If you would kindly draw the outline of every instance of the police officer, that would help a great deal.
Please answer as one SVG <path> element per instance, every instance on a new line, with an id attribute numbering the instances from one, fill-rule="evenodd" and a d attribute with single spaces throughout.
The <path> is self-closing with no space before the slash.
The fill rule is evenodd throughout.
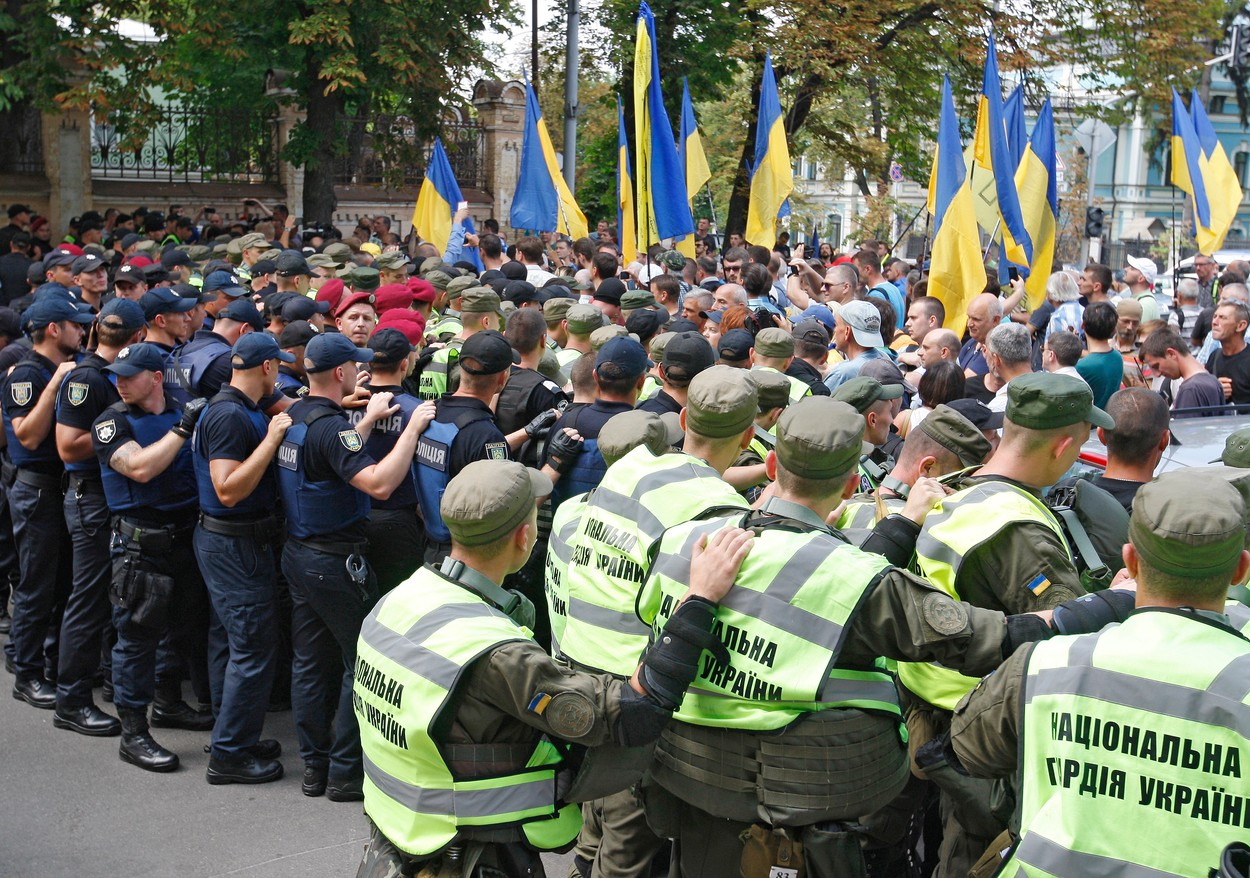
<path id="1" fill-rule="evenodd" d="M 3 417 L 10 459 L 16 468 L 16 479 L 8 491 L 18 552 L 20 576 L 13 594 L 13 615 L 9 637 L 12 646 L 15 677 L 13 696 L 41 709 L 55 709 L 56 693 L 44 673 L 55 673 L 58 657 L 53 651 L 45 655 L 44 638 L 50 627 L 61 627 L 54 610 L 70 591 L 72 548 L 63 513 L 62 480 L 64 466 L 57 452 L 54 425 L 55 404 L 62 379 L 74 368 L 74 359 L 83 341 L 84 329 L 94 318 L 87 307 L 80 308 L 54 290 L 40 293 L 23 316 L 32 342 L 31 350 L 10 371 L 3 396 Z"/>
<path id="2" fill-rule="evenodd" d="M 458 374 L 455 369 L 461 350 L 468 339 L 482 331 L 499 330 L 502 317 L 500 298 L 494 291 L 484 287 L 471 287 L 462 293 L 460 315 L 461 331 L 442 347 L 435 350 L 430 360 L 420 372 L 420 397 L 427 400 L 436 400 L 449 390 L 455 390 L 458 382 Z"/>
<path id="3" fill-rule="evenodd" d="M 1033 373 L 1015 378 L 1009 385 L 1003 436 L 998 448 L 965 488 L 946 498 L 926 520 L 916 544 L 916 563 L 921 574 L 951 596 L 977 606 L 1012 613 L 1046 610 L 1085 593 L 1058 520 L 1041 500 L 1041 490 L 1057 481 L 1073 464 L 1093 425 L 1114 429 L 1114 421 L 1094 405 L 1090 388 L 1080 379 L 1054 373 Z M 921 757 L 916 765 L 943 788 L 944 831 L 938 876 L 965 874 L 1004 827 L 987 812 L 990 784 L 955 773 L 931 752 L 932 761 Z M 912 710 L 912 719 L 923 731 L 912 736 L 911 744 L 918 752 L 927 739 L 946 730 L 950 711 L 977 680 L 940 665 L 907 662 L 899 665 L 900 680 L 922 703 Z"/>
<path id="4" fill-rule="evenodd" d="M 308 395 L 307 375 L 303 363 L 303 355 L 306 344 L 319 333 L 307 320 L 296 320 L 287 324 L 278 337 L 279 348 L 292 355 L 292 362 L 286 362 L 280 359 L 278 363 L 278 371 L 275 388 L 292 400 Z"/>
<path id="5" fill-rule="evenodd" d="M 99 461 L 106 500 L 115 517 L 113 574 L 110 592 L 117 637 L 113 652 L 114 701 L 123 727 L 119 754 L 122 760 L 149 771 L 164 772 L 176 770 L 179 757 L 156 743 L 149 733 L 148 706 L 157 698 L 157 650 L 167 630 L 174 646 L 192 663 L 206 661 L 206 599 L 191 543 L 197 496 L 188 440 L 205 402 L 196 400 L 182 407 L 163 391 L 164 354 L 155 346 L 140 343 L 125 347 L 105 370 L 116 376 L 121 401 L 105 410 L 93 424 L 93 445 Z"/>
<path id="6" fill-rule="evenodd" d="M 55 726 L 88 735 L 109 736 L 120 734 L 120 724 L 95 706 L 91 699 L 94 677 L 101 664 L 101 638 L 108 631 L 107 644 L 111 650 L 113 634 L 107 591 L 111 576 L 110 549 L 110 515 L 103 489 L 99 462 L 92 446 L 92 424 L 103 411 L 121 399 L 105 370 L 123 348 L 139 339 L 145 323 L 143 309 L 133 301 L 115 298 L 102 307 L 96 326 L 97 349 L 83 358 L 61 385 L 56 414 L 56 446 L 70 476 L 64 502 L 64 518 L 73 544 L 73 583 L 62 621 Z M 105 663 L 106 675 L 111 679 L 111 663 Z"/>
<path id="7" fill-rule="evenodd" d="M 873 448 L 863 455 L 860 464 L 860 484 L 858 493 L 868 494 L 875 490 L 893 466 L 893 461 L 879 449 L 890 438 L 890 429 L 895 413 L 895 401 L 900 400 L 904 391 L 903 384 L 883 384 L 875 378 L 859 375 L 833 390 L 833 398 L 848 403 L 864 416 L 867 425 L 865 440 Z"/>
<path id="8" fill-rule="evenodd" d="M 535 541 L 536 503 L 552 489 L 549 479 L 512 461 L 474 461 L 449 483 L 440 511 L 452 534 L 451 555 L 437 568 L 428 565 L 378 603 L 361 629 L 355 690 L 367 761 L 365 808 L 374 830 L 357 878 L 414 873 L 420 866 L 473 876 L 543 874 L 538 852 L 566 846 L 578 832 L 577 806 L 565 802 L 567 741 L 593 747 L 610 743 L 637 746 L 653 741 L 692 676 L 708 635 L 709 619 L 747 545 L 746 533 L 727 529 L 692 551 L 692 584 L 663 639 L 624 680 L 569 671 L 552 661 L 531 638 L 527 625 L 533 607 L 499 585 L 507 574 L 523 567 Z"/>
<path id="9" fill-rule="evenodd" d="M 495 407 L 498 426 L 506 435 L 522 427 L 544 412 L 555 410 L 569 401 L 560 386 L 543 375 L 538 368 L 545 349 L 546 324 L 539 310 L 531 308 L 520 308 L 508 316 L 504 336 L 519 356 L 521 362 L 513 366 Z M 539 459 L 536 443 L 519 449 L 518 459 L 529 466 L 537 466 Z"/>
<path id="10" fill-rule="evenodd" d="M 376 580 L 365 559 L 365 532 L 371 498 L 386 499 L 410 470 L 417 438 L 427 419 L 413 416 L 387 456 L 378 462 L 363 448 L 377 422 L 398 413 L 387 392 L 371 395 L 364 416 L 354 428 L 341 407 L 342 398 L 356 389 L 358 364 L 372 361 L 373 350 L 357 347 L 341 333 L 325 333 L 314 338 L 306 345 L 304 364 L 310 379 L 310 394 L 291 405 L 292 425 L 278 451 L 278 476 L 288 532 L 280 567 L 290 586 L 292 605 L 292 702 L 304 764 L 303 793 L 311 797 L 327 794 L 332 801 L 352 801 L 361 799 L 360 732 L 351 705 L 351 678 L 360 623 L 377 598 Z"/>
<path id="11" fill-rule="evenodd" d="M 388 498 L 372 501 L 366 534 L 369 544 L 369 561 L 376 574 L 380 593 L 384 595 L 409 576 L 419 565 L 424 549 L 424 530 L 418 512 L 418 501 L 414 472 L 411 468 Z M 401 331 L 391 328 L 381 328 L 374 333 L 367 346 L 375 354 L 370 365 L 370 392 L 391 394 L 391 403 L 399 408 L 395 414 L 378 422 L 370 433 L 365 449 L 374 459 L 381 460 L 392 450 L 408 422 L 419 408 L 428 416 L 434 411 L 434 403 L 425 403 L 404 391 L 401 385 L 415 359 L 412 346 Z"/>
<path id="12" fill-rule="evenodd" d="M 145 293 L 138 303 L 143 311 L 147 327 L 144 341 L 159 346 L 169 357 L 177 346 L 194 333 L 192 315 L 198 304 L 198 298 L 183 297 L 172 289 L 161 287 Z M 174 374 L 169 372 L 167 380 Z"/>
<path id="13" fill-rule="evenodd" d="M 1136 581 L 1136 610 L 1123 622 L 1092 634 L 1058 638 L 1019 649 L 955 708 L 950 743 L 962 767 L 979 777 L 1015 776 L 1019 784 L 1020 836 L 999 873 L 1014 875 L 1215 875 L 1224 846 L 1247 838 L 1250 810 L 1244 778 L 1245 754 L 1250 753 L 1250 707 L 1246 689 L 1250 645 L 1224 615 L 1228 584 L 1243 581 L 1250 570 L 1250 556 L 1245 552 L 1246 512 L 1242 497 L 1223 479 L 1191 470 L 1163 475 L 1141 488 L 1134 500 L 1124 564 Z M 1054 620 L 1062 630 L 1067 619 L 1057 611 Z"/>
<path id="14" fill-rule="evenodd" d="M 184 392 L 195 398 L 211 398 L 231 379 L 231 347 L 245 332 L 263 332 L 264 324 L 260 313 L 251 301 L 237 298 L 218 313 L 212 330 L 198 330 L 188 342 L 173 355 L 174 364 L 179 376 L 179 385 Z M 275 414 L 290 403 L 281 393 L 272 390 L 262 403 L 262 409 Z"/>
<path id="15" fill-rule="evenodd" d="M 232 271 L 218 270 L 209 273 L 204 279 L 202 290 L 206 297 L 213 297 L 205 305 L 206 316 L 204 328 L 210 328 L 217 315 L 236 299 L 250 299 L 251 291 L 245 285 L 246 279 Z"/>
<path id="16" fill-rule="evenodd" d="M 209 632 L 212 660 L 209 668 L 215 717 L 207 776 L 209 784 L 269 782 L 283 777 L 277 742 L 260 738 L 277 664 L 276 648 L 279 641 L 276 554 L 282 527 L 275 511 L 278 500 L 274 459 L 292 419 L 282 412 L 269 421 L 257 406 L 273 385 L 277 364 L 294 358 L 280 350 L 276 341 L 266 334 L 249 333 L 238 339 L 231 354 L 232 381 L 210 400 L 198 423 L 193 444 L 193 458 L 201 515 L 192 541 L 214 612 Z"/>
<path id="17" fill-rule="evenodd" d="M 839 504 L 856 489 L 865 421 L 849 404 L 812 396 L 790 406 L 779 420 L 777 446 L 767 457 L 776 490 L 756 511 L 689 522 L 665 531 L 637 605 L 659 637 L 689 578 L 688 548 L 729 524 L 755 532 L 754 546 L 716 612 L 718 641 L 659 743 L 646 796 L 648 820 L 662 834 L 677 837 L 680 874 L 686 878 L 736 874 L 743 857 L 745 836 L 762 840 L 779 827 L 800 838 L 810 874 L 864 875 L 860 820 L 887 805 L 901 791 L 910 774 L 897 689 L 882 658 L 927 658 L 989 672 L 1020 643 L 1051 634 L 1041 616 L 1012 617 L 962 604 L 882 557 L 853 547 L 826 523 Z M 943 493 L 936 480 L 924 479 L 914 487 L 903 515 L 889 518 L 894 546 L 888 554 L 905 558 L 926 512 Z M 1131 605 L 1131 593 L 1117 592 L 1120 604 Z"/>

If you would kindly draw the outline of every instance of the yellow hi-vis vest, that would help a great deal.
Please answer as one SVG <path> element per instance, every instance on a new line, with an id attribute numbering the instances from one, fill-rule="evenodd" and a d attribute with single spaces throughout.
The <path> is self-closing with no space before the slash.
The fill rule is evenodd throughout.
<path id="1" fill-rule="evenodd" d="M 580 808 L 557 801 L 556 777 L 563 760 L 560 751 L 548 739 L 540 738 L 527 762 L 508 774 L 473 779 L 457 777 L 440 752 L 445 742 L 435 739 L 432 730 L 442 717 L 465 669 L 476 659 L 501 643 L 532 639 L 530 632 L 465 588 L 425 566 L 381 600 L 362 624 L 354 673 L 354 703 L 360 728 L 365 776 L 365 810 L 382 833 L 400 850 L 418 856 L 435 853 L 456 839 L 461 828 L 520 825 L 528 841 L 539 849 L 559 849 L 574 840 L 580 829 Z M 456 745 L 461 752 L 472 748 Z"/>
<path id="2" fill-rule="evenodd" d="M 865 594 L 891 566 L 883 557 L 866 553 L 825 532 L 794 522 L 761 528 L 730 592 L 718 605 L 713 630 L 730 655 L 730 664 L 720 665 L 705 651 L 699 670 L 674 718 L 690 724 L 752 730 L 780 729 L 807 713 L 836 708 L 854 708 L 887 713 L 901 720 L 896 684 L 880 662 L 875 670 L 849 670 L 837 666 L 846 631 Z M 650 575 L 639 600 L 639 614 L 650 622 L 657 637 L 689 585 L 691 549 L 697 540 L 727 526 L 751 526 L 758 519 L 737 515 L 681 524 L 665 532 Z"/>
<path id="3" fill-rule="evenodd" d="M 1032 521 L 1050 528 L 1065 546 L 1066 541 L 1056 519 L 1040 500 L 1022 489 L 1002 481 L 987 481 L 964 489 L 945 499 L 929 513 L 917 541 L 915 555 L 919 573 L 956 600 L 961 600 L 957 587 L 959 574 L 966 557 L 979 547 L 993 540 L 1005 526 L 1022 521 Z M 910 691 L 930 704 L 951 711 L 961 698 L 975 687 L 977 680 L 935 663 L 911 663 L 899 662 L 899 678 Z"/>
<path id="4" fill-rule="evenodd" d="M 1064 878 L 1075 876 L 1117 876 L 1121 878 L 1203 877 L 1219 865 L 1221 850 L 1229 843 L 1250 837 L 1250 640 L 1193 614 L 1169 610 L 1143 610 L 1097 633 L 1038 642 L 1029 656 L 1024 682 L 1021 752 L 1021 838 L 999 875 Z"/>
<path id="5" fill-rule="evenodd" d="M 460 351 L 464 343 L 463 339 L 452 339 L 446 346 L 436 351 L 419 376 L 419 395 L 422 400 L 437 400 L 447 391 L 450 371 L 457 364 Z"/>
<path id="6" fill-rule="evenodd" d="M 550 622 L 552 656 L 563 659 L 560 643 L 567 625 L 568 588 L 567 583 L 568 564 L 571 551 L 571 540 L 577 529 L 586 506 L 588 494 L 580 494 L 569 498 L 559 505 L 552 518 L 548 548 L 545 561 L 544 588 Z"/>
<path id="7" fill-rule="evenodd" d="M 789 403 L 793 404 L 805 397 L 811 395 L 811 388 L 807 383 L 802 380 L 786 374 L 772 367 L 762 366 L 755 366 L 752 371 L 768 371 L 783 375 L 790 382 Z"/>
<path id="8" fill-rule="evenodd" d="M 691 520 L 717 507 L 746 508 L 746 502 L 707 463 L 685 453 L 671 453 L 657 457 L 640 445 L 609 467 L 601 483 L 588 497 L 586 508 L 567 549 L 567 622 L 560 643 L 561 654 L 579 667 L 626 677 L 632 676 L 649 641 L 650 628 L 638 618 L 635 605 L 649 563 L 652 546 L 668 527 Z M 548 548 L 563 553 L 564 548 Z"/>

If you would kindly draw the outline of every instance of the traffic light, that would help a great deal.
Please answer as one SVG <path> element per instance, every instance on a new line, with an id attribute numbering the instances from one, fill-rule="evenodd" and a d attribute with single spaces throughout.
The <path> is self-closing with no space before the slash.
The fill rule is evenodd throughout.
<path id="1" fill-rule="evenodd" d="M 1086 211 L 1085 226 L 1085 237 L 1090 238 L 1102 238 L 1104 231 L 1104 213 L 1103 209 L 1096 207 L 1088 207 Z"/>
<path id="2" fill-rule="evenodd" d="M 1250 68 L 1250 25 L 1237 25 L 1232 29 L 1231 66 L 1237 68 Z"/>

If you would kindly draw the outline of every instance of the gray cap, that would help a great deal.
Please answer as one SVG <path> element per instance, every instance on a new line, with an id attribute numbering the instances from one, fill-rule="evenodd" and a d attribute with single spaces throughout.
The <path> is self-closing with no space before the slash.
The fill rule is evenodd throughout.
<path id="1" fill-rule="evenodd" d="M 557 323 L 565 319 L 568 313 L 576 303 L 575 299 L 561 297 L 549 299 L 542 307 L 543 314 L 544 318 L 548 324 L 552 324 Z"/>
<path id="2" fill-rule="evenodd" d="M 395 270 L 400 269 L 407 265 L 410 261 L 408 257 L 403 253 L 399 251 L 386 251 L 374 258 L 373 267 L 380 270 Z"/>
<path id="3" fill-rule="evenodd" d="M 486 287 L 474 286 L 464 291 L 462 296 L 461 313 L 499 313 L 501 309 L 501 302 L 499 296 L 492 290 Z"/>
<path id="4" fill-rule="evenodd" d="M 630 335 L 624 326 L 617 324 L 608 324 L 593 331 L 590 336 L 590 343 L 592 350 L 597 353 L 607 342 L 618 337 L 625 337 Z M 639 340 L 634 335 L 634 341 Z"/>
<path id="5" fill-rule="evenodd" d="M 440 501 L 440 512 L 454 543 L 471 547 L 490 543 L 503 538 L 528 519 L 540 498 L 550 495 L 553 483 L 545 474 L 516 462 L 500 460 L 478 460 L 467 465 L 449 483 Z"/>
<path id="6" fill-rule="evenodd" d="M 448 297 L 453 299 L 459 297 L 465 290 L 482 285 L 476 276 L 470 275 L 463 275 L 463 276 L 452 278 L 445 285 L 445 289 Z M 427 276 L 425 279 L 433 285 L 433 281 Z M 437 273 L 446 276 L 441 271 Z"/>
<path id="7" fill-rule="evenodd" d="M 341 241 L 337 241 L 323 247 L 323 254 L 333 260 L 334 264 L 338 266 L 344 266 L 350 261 L 352 253 L 351 247 L 347 244 Z"/>
<path id="8" fill-rule="evenodd" d="M 755 383 L 748 371 L 724 365 L 714 365 L 695 376 L 689 385 L 686 412 L 687 431 L 711 439 L 724 438 L 740 434 L 751 427 L 758 412 L 758 394 Z"/>
<path id="9" fill-rule="evenodd" d="M 615 415 L 606 422 L 601 429 L 597 440 L 599 450 L 606 463 L 610 466 L 638 446 L 645 445 L 652 455 L 658 456 L 665 453 L 683 437 L 678 416 L 676 422 L 671 419 L 667 422 L 660 416 L 650 412 L 635 410 Z"/>
<path id="10" fill-rule="evenodd" d="M 254 248 L 260 248 L 266 250 L 271 249 L 271 243 L 262 233 L 253 232 L 244 235 L 238 239 L 237 245 L 240 252 L 247 249 Z"/>
<path id="11" fill-rule="evenodd" d="M 786 358 L 793 356 L 795 346 L 794 339 L 790 333 L 783 329 L 775 327 L 763 329 L 755 336 L 754 350 L 758 356 L 773 358 Z"/>
<path id="12" fill-rule="evenodd" d="M 432 271 L 420 273 L 420 276 L 433 286 L 436 290 L 447 291 L 453 279 L 450 275 L 440 270 L 430 270 Z"/>
<path id="13" fill-rule="evenodd" d="M 802 478 L 827 479 L 847 475 L 854 469 L 864 452 L 863 436 L 866 424 L 863 416 L 847 403 L 823 396 L 809 396 L 788 407 L 778 421 L 776 451 L 779 463 L 789 472 Z"/>
<path id="14" fill-rule="evenodd" d="M 1140 488 L 1134 499 L 1129 529 L 1129 538 L 1137 552 L 1149 566 L 1163 573 L 1186 579 L 1201 579 L 1232 571 L 1245 545 L 1245 506 L 1238 490 L 1226 480 L 1198 470 L 1187 469 L 1165 473 Z"/>
<path id="15" fill-rule="evenodd" d="M 332 257 L 324 253 L 316 253 L 309 255 L 306 260 L 307 265 L 311 268 L 336 268 L 337 264 Z"/>
<path id="16" fill-rule="evenodd" d="M 761 413 L 776 408 L 784 408 L 789 406 L 791 383 L 787 376 L 777 371 L 762 369 L 756 369 L 750 373 L 757 386 L 759 401 L 759 409 Z"/>
<path id="17" fill-rule="evenodd" d="M 848 403 L 861 414 L 878 401 L 898 399 L 903 395 L 903 385 L 884 385 L 874 378 L 860 376 L 843 383 L 833 392 L 833 399 Z"/>
<path id="18" fill-rule="evenodd" d="M 977 466 L 983 463 L 991 451 L 991 445 L 980 429 L 969 420 L 948 405 L 939 405 L 923 419 L 916 429 L 955 455 L 964 467 Z"/>
<path id="19" fill-rule="evenodd" d="M 566 318 L 569 331 L 578 335 L 588 335 L 605 324 L 605 317 L 602 311 L 590 304 L 574 304 L 567 313 Z"/>

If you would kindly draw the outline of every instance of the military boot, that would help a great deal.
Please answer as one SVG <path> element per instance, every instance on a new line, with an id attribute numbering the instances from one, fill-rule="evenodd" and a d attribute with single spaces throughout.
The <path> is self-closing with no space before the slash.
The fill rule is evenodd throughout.
<path id="1" fill-rule="evenodd" d="M 172 728 L 196 731 L 210 731 L 214 725 L 214 718 L 210 710 L 199 711 L 193 708 L 182 699 L 180 688 L 158 686 L 152 708 L 151 726 L 159 728 Z"/>
<path id="2" fill-rule="evenodd" d="M 122 727 L 122 735 L 119 750 L 119 755 L 121 759 L 145 770 L 156 772 L 170 772 L 178 768 L 179 762 L 178 756 L 157 744 L 150 734 L 146 709 L 117 707 L 117 711 Z"/>

